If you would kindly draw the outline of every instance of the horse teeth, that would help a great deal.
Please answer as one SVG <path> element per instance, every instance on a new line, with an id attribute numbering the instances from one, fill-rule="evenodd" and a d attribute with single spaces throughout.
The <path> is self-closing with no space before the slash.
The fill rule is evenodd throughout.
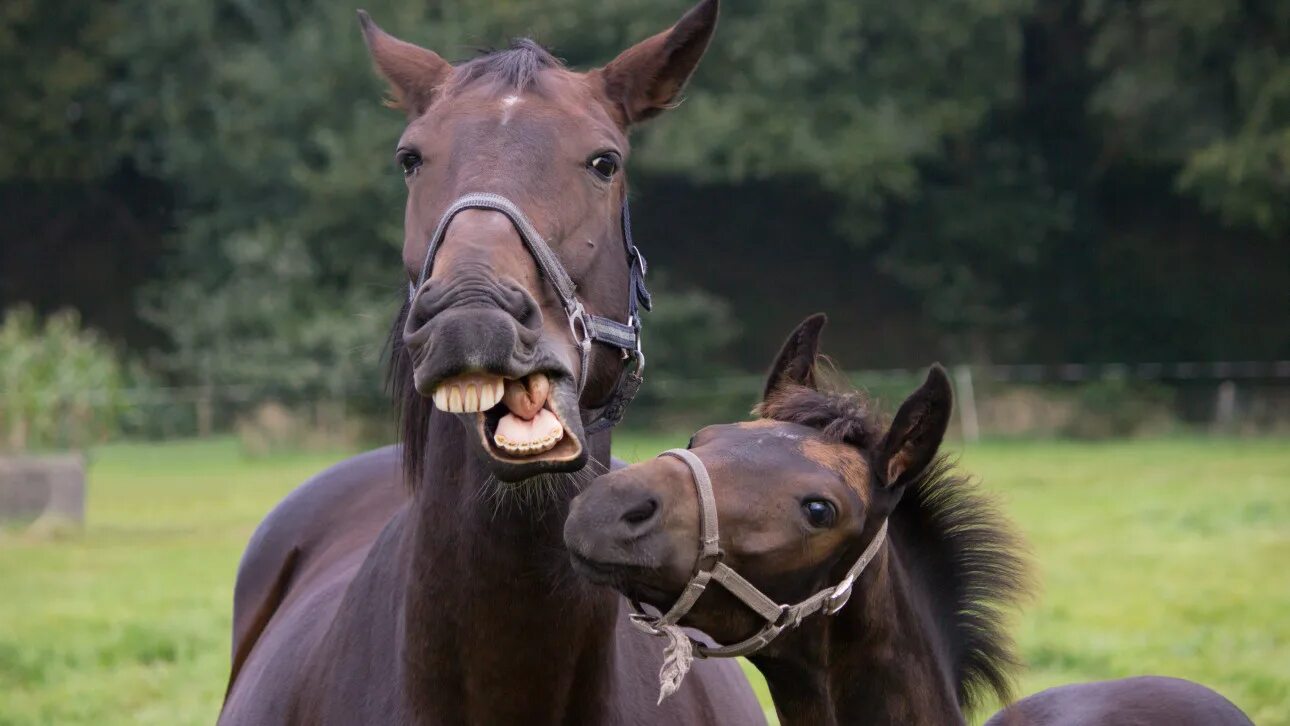
<path id="1" fill-rule="evenodd" d="M 500 434 L 494 436 L 494 442 L 500 449 L 506 453 L 518 456 L 533 456 L 553 449 L 563 437 L 563 428 L 561 427 L 553 430 L 541 439 L 535 441 L 523 442 L 512 441 L 508 438 Z"/>
<path id="2" fill-rule="evenodd" d="M 436 387 L 431 396 L 436 408 L 443 411 L 453 413 L 469 413 L 486 411 L 494 406 L 501 400 L 504 389 L 503 379 L 499 376 L 483 373 L 467 373 L 442 382 Z"/>
<path id="3" fill-rule="evenodd" d="M 480 410 L 485 411 L 491 409 L 497 404 L 501 397 L 502 385 L 499 380 L 495 382 L 491 381 L 487 381 L 481 386 L 480 393 Z"/>

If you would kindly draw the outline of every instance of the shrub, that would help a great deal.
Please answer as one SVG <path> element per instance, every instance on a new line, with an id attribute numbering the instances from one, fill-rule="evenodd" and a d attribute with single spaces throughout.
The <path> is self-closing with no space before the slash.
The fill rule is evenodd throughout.
<path id="1" fill-rule="evenodd" d="M 124 394 L 126 376 L 114 350 L 93 331 L 83 328 L 75 311 L 60 312 L 49 316 L 42 322 L 30 307 L 20 306 L 7 311 L 0 327 L 0 448 L 16 450 L 81 447 L 106 438 L 117 430 L 126 406 Z"/>

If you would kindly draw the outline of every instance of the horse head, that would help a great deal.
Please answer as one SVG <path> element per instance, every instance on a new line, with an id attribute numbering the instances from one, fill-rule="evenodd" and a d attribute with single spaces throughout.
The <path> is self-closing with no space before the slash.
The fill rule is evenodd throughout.
<path id="1" fill-rule="evenodd" d="M 677 103 L 715 28 L 718 2 L 703 0 L 670 28 L 631 47 L 606 66 L 585 73 L 572 70 L 531 40 L 455 65 L 429 50 L 390 36 L 361 12 L 360 19 L 370 54 L 409 121 L 398 142 L 394 159 L 408 186 L 402 257 L 410 289 L 394 354 L 406 357 L 394 383 L 420 399 L 404 406 L 405 458 L 412 473 L 421 467 L 430 407 L 457 416 L 494 477 L 513 482 L 539 474 L 580 471 L 588 461 L 587 438 L 603 419 L 612 424 L 639 382 L 633 367 L 640 367 L 638 305 L 649 306 L 642 279 L 644 264 L 630 239 L 626 208 L 629 129 Z"/>

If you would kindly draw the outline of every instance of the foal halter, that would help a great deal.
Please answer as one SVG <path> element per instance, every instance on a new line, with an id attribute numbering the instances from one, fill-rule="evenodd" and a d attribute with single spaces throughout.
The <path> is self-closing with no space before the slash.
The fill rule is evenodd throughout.
<path id="1" fill-rule="evenodd" d="M 665 614 L 658 616 L 649 615 L 638 601 L 630 600 L 635 612 L 628 617 L 638 630 L 651 635 L 668 637 L 672 640 L 661 676 L 663 686 L 660 700 L 675 691 L 689 666 L 690 652 L 699 657 L 734 657 L 750 655 L 767 646 L 785 630 L 798 627 L 803 619 L 822 610 L 828 615 L 836 614 L 848 603 L 855 582 L 879 551 L 886 538 L 888 521 L 884 519 L 871 541 L 840 581 L 795 604 L 778 604 L 722 561 L 723 553 L 719 545 L 718 516 L 711 482 L 705 464 L 689 449 L 672 449 L 659 455 L 678 458 L 689 467 L 697 492 L 700 506 L 700 548 L 693 576 L 677 600 Z M 694 606 L 710 582 L 717 582 L 766 621 L 758 632 L 734 644 L 714 647 L 695 641 L 684 635 L 677 624 Z M 669 671 L 669 663 L 676 663 L 680 672 Z M 675 647 L 690 651 L 677 654 L 671 652 Z"/>
<path id="2" fill-rule="evenodd" d="M 585 386 L 592 341 L 621 349 L 627 365 L 607 403 L 584 424 L 586 433 L 593 434 L 615 426 L 622 418 L 641 385 L 645 361 L 641 346 L 641 322 L 639 309 L 652 310 L 652 300 L 644 281 L 647 268 L 646 261 L 633 242 L 627 199 L 623 202 L 621 216 L 622 233 L 629 268 L 628 319 L 627 324 L 589 313 L 576 295 L 577 287 L 558 257 L 517 204 L 500 194 L 478 192 L 465 194 L 452 203 L 442 215 L 428 245 L 426 255 L 416 284 L 409 284 L 409 301 L 430 276 L 434 259 L 452 219 L 464 209 L 487 209 L 502 213 L 511 221 L 537 265 L 541 274 L 553 287 L 560 299 L 580 354 L 581 364 L 577 387 L 580 394 Z"/>

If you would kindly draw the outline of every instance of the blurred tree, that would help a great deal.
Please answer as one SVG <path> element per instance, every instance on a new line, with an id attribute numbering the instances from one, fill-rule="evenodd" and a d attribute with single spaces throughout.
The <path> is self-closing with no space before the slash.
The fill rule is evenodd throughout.
<path id="1" fill-rule="evenodd" d="M 632 171 L 644 198 L 636 210 L 651 255 L 671 263 L 680 287 L 704 286 L 728 298 L 745 337 L 729 348 L 745 368 L 762 363 L 749 352 L 773 350 L 786 324 L 819 303 L 856 306 L 842 318 L 872 330 L 840 341 L 845 359 L 873 365 L 909 364 L 937 355 L 1045 359 L 1290 357 L 1290 332 L 1284 324 L 1290 263 L 1287 161 L 1290 145 L 1290 6 L 1275 0 L 907 0 L 744 0 L 725 4 L 720 30 L 677 119 L 655 122 L 637 139 Z M 382 87 L 370 69 L 351 6 L 309 0 L 134 0 L 96 4 L 15 0 L 0 10 L 0 179 L 28 183 L 71 177 L 159 180 L 165 187 L 126 183 L 136 196 L 174 199 L 173 233 L 162 277 L 143 298 L 143 310 L 169 337 L 168 367 L 190 381 L 247 383 L 298 394 L 372 390 L 381 333 L 403 294 L 398 261 L 403 185 L 389 157 L 403 119 L 378 105 Z M 584 0 L 407 3 L 379 0 L 368 7 L 384 28 L 459 59 L 518 34 L 534 36 L 577 67 L 596 64 L 675 19 L 686 1 Z M 807 289 L 783 298 L 768 312 L 767 290 Z M 37 208 L 20 195 L 7 208 Z"/>
<path id="2" fill-rule="evenodd" d="M 1235 224 L 1252 226 L 1276 235 L 1290 230 L 1290 103 L 1290 4 L 1273 0 L 1150 0 L 1132 3 L 1087 0 L 1082 18 L 1091 30 L 1087 60 L 1101 78 L 1090 99 L 1089 110 L 1108 130 L 1107 156 L 1126 155 L 1138 162 L 1182 166 L 1177 185 Z"/>
<path id="3" fill-rule="evenodd" d="M 117 66 L 109 47 L 109 39 L 123 29 L 120 7 L 113 3 L 81 3 L 64 0 L 8 0 L 0 6 L 0 131 L 0 181 L 19 179 L 52 180 L 97 178 L 112 170 L 122 150 L 118 124 L 111 100 Z"/>
<path id="4" fill-rule="evenodd" d="M 47 313 L 69 306 L 77 308 L 87 324 L 110 330 L 114 337 L 140 347 L 165 342 L 157 331 L 139 323 L 133 293 L 142 282 L 155 276 L 170 205 L 167 185 L 141 175 L 131 165 L 132 141 L 125 135 L 121 94 L 124 66 L 112 44 L 129 30 L 121 3 L 85 3 L 72 0 L 13 0 L 0 3 L 0 307 L 24 301 Z"/>

